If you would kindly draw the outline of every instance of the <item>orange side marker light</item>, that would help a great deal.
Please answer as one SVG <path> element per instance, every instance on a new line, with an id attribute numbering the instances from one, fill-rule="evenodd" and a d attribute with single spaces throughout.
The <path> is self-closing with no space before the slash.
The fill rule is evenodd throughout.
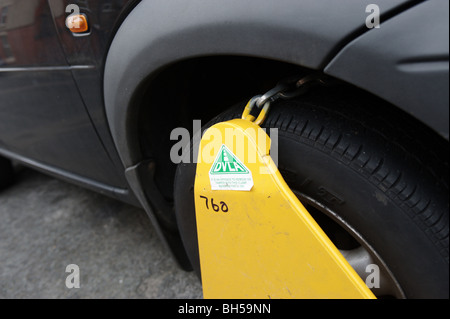
<path id="1" fill-rule="evenodd" d="M 66 21 L 66 25 L 72 33 L 82 33 L 88 31 L 88 24 L 86 16 L 81 14 L 74 14 L 76 15 L 71 15 L 67 17 Z"/>

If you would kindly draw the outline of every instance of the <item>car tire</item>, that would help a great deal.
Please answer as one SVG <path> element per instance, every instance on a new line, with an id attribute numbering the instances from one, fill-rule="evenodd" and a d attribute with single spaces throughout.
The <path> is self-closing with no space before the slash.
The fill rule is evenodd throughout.
<path id="1" fill-rule="evenodd" d="M 13 167 L 11 161 L 7 159 L 0 156 L 0 190 L 5 188 L 10 185 L 13 181 L 14 174 L 13 173 Z"/>
<path id="2" fill-rule="evenodd" d="M 262 127 L 278 129 L 278 145 L 279 169 L 287 183 L 305 205 L 322 228 L 353 266 L 369 255 L 370 262 L 378 265 L 382 270 L 385 289 L 372 288 L 377 297 L 414 298 L 448 298 L 449 285 L 448 222 L 448 144 L 435 138 L 434 133 L 416 123 L 383 101 L 365 95 L 339 89 L 320 89 L 296 99 L 278 102 L 272 106 L 268 116 Z M 201 273 L 198 254 L 193 187 L 195 179 L 195 163 L 180 163 L 177 168 L 175 180 L 175 210 L 182 238 L 194 269 L 197 273 Z M 243 104 L 227 110 L 207 124 L 205 129 L 215 123 L 239 117 L 243 109 Z M 367 260 L 361 269 L 357 270 L 363 280 L 368 264 Z"/>

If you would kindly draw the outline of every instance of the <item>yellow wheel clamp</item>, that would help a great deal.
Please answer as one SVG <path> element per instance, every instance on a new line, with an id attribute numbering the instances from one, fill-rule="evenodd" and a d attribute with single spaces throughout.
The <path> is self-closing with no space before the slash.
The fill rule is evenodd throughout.
<path id="1" fill-rule="evenodd" d="M 285 182 L 270 155 L 270 138 L 260 126 L 268 110 L 269 102 L 264 103 L 260 114 L 257 119 L 249 113 L 260 96 L 249 101 L 242 118 L 215 124 L 205 132 L 200 143 L 195 183 L 195 206 L 203 293 L 206 298 L 376 298 L 371 291 L 307 211 Z"/>

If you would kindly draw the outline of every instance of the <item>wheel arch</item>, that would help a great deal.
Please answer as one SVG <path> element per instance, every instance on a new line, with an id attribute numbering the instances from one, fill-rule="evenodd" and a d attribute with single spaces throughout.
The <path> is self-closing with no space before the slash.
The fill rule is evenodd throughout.
<path id="1" fill-rule="evenodd" d="M 332 0 L 319 2 L 312 0 L 303 1 L 289 0 L 280 5 L 274 1 L 229 1 L 225 7 L 222 2 L 217 0 L 205 2 L 201 0 L 190 1 L 188 5 L 184 0 L 170 1 L 156 0 L 140 2 L 126 18 L 117 32 L 109 50 L 105 64 L 104 85 L 105 106 L 108 121 L 115 143 L 125 167 L 130 167 L 139 161 L 139 149 L 136 143 L 136 135 L 129 128 L 137 118 L 137 107 L 131 102 L 139 96 L 140 88 L 148 83 L 148 79 L 153 77 L 167 66 L 180 61 L 196 57 L 224 55 L 249 56 L 285 62 L 315 70 L 322 70 L 340 48 L 356 36 L 367 31 L 364 23 L 366 16 L 365 9 L 370 0 L 361 1 L 357 4 L 351 0 L 337 2 Z M 383 0 L 378 2 L 385 15 L 393 15 L 415 4 L 419 1 L 396 0 L 395 1 Z"/>
<path id="2" fill-rule="evenodd" d="M 107 56 L 104 75 L 104 91 L 105 109 L 112 136 L 126 171 L 126 177 L 133 191 L 152 220 L 154 225 L 183 268 L 188 269 L 189 265 L 177 230 L 166 226 L 174 221 L 166 220 L 171 208 L 165 203 L 166 199 L 152 182 L 154 171 L 153 163 L 147 160 L 140 144 L 139 123 L 142 119 L 141 102 L 150 85 L 154 88 L 155 80 L 167 70 L 184 62 L 211 57 L 248 57 L 255 60 L 276 61 L 312 71 L 322 71 L 339 49 L 356 36 L 365 33 L 365 7 L 371 1 L 363 1 L 357 5 L 352 0 L 336 2 L 329 0 L 325 3 L 312 0 L 300 3 L 295 0 L 288 0 L 282 7 L 274 2 L 246 1 L 230 1 L 223 7 L 223 2 L 194 0 L 187 3 L 182 0 L 176 0 L 169 3 L 163 0 L 141 1 L 123 22 L 116 34 Z M 382 0 L 379 4 L 388 11 L 398 12 L 419 1 Z"/>

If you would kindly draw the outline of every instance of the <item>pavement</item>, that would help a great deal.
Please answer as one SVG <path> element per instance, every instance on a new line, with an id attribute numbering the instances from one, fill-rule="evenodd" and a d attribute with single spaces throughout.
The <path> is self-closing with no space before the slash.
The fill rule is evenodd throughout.
<path id="1" fill-rule="evenodd" d="M 0 299 L 34 299 L 38 298 L 51 299 L 69 298 L 122 299 L 195 299 L 202 298 L 201 283 L 194 273 L 181 270 L 164 246 L 157 235 L 144 211 L 101 195 L 50 177 L 26 168 L 19 167 L 15 184 L 11 187 L 0 192 Z M 79 288 L 67 288 L 66 281 L 71 286 L 77 281 L 74 269 L 66 271 L 66 266 L 75 264 L 78 268 Z"/>

